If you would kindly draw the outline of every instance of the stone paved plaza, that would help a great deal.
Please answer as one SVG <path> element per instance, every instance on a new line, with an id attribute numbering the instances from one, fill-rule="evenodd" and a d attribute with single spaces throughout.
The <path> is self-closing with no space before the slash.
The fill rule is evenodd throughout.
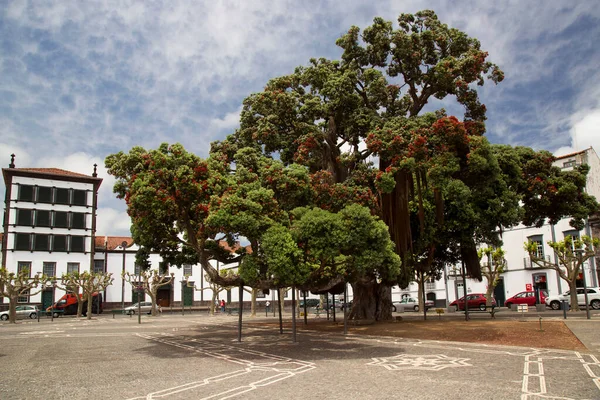
<path id="1" fill-rule="evenodd" d="M 20 322 L 16 325 L 0 324 L 0 359 L 2 363 L 0 399 L 230 399 L 446 399 L 600 399 L 600 363 L 597 355 L 569 351 L 399 339 L 393 338 L 298 332 L 296 344 L 292 342 L 291 332 L 252 327 L 244 327 L 241 343 L 237 341 L 237 317 L 211 316 L 203 315 L 163 315 L 155 318 L 143 316 L 141 326 L 133 317 L 103 315 L 90 321 L 62 317 L 52 322 L 48 320 Z"/>

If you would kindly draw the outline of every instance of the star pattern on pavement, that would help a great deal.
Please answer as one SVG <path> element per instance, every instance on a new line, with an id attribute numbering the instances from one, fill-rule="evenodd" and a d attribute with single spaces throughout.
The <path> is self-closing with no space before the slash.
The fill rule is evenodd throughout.
<path id="1" fill-rule="evenodd" d="M 366 365 L 382 366 L 389 370 L 397 370 L 414 369 L 434 371 L 438 371 L 446 368 L 461 367 L 469 367 L 473 365 L 466 363 L 470 359 L 450 357 L 443 355 L 418 355 L 403 354 L 390 357 L 372 358 L 374 361 Z"/>

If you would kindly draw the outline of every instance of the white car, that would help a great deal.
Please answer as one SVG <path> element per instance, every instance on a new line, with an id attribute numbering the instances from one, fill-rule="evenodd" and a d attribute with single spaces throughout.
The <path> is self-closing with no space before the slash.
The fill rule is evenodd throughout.
<path id="1" fill-rule="evenodd" d="M 413 311 L 418 312 L 420 308 L 419 303 L 417 299 L 410 297 L 406 297 L 408 298 L 404 298 L 399 302 L 392 302 L 392 311 L 394 312 Z M 434 302 L 430 300 L 426 300 L 425 305 L 426 311 L 430 308 L 434 307 Z"/>
<path id="2" fill-rule="evenodd" d="M 142 302 L 139 304 L 139 308 L 142 314 L 143 313 L 151 314 L 152 308 L 152 302 Z M 138 312 L 138 303 L 136 303 L 124 309 L 124 310 L 128 315 L 135 314 Z M 162 312 L 161 306 L 157 305 L 157 308 L 158 312 Z"/>
<path id="3" fill-rule="evenodd" d="M 559 310 L 561 306 L 561 301 L 568 301 L 570 306 L 571 297 L 570 296 L 570 290 L 562 294 L 546 297 L 545 301 L 545 305 L 555 310 Z M 600 287 L 593 287 L 591 288 L 587 288 L 587 293 L 589 305 L 591 308 L 596 310 L 600 309 Z M 580 306 L 586 306 L 584 288 L 577 288 L 577 301 Z"/>
<path id="4" fill-rule="evenodd" d="M 28 305 L 16 306 L 16 315 L 17 319 L 24 318 L 29 318 L 33 319 L 37 318 L 38 310 L 36 306 Z M 0 319 L 4 321 L 9 320 L 9 310 L 0 313 Z"/>

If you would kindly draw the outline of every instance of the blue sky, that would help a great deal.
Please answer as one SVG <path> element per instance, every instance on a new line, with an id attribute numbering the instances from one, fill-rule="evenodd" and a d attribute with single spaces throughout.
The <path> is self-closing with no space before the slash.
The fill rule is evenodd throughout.
<path id="1" fill-rule="evenodd" d="M 334 41 L 352 25 L 367 27 L 375 15 L 394 21 L 400 13 L 432 8 L 442 21 L 479 39 L 490 60 L 502 67 L 507 78 L 498 87 L 488 82 L 479 93 L 488 110 L 488 138 L 495 143 L 525 145 L 561 154 L 591 146 L 600 151 L 600 7 L 594 1 L 354 1 L 139 1 L 12 1 L 0 3 L 0 165 L 6 167 L 15 152 L 17 167 L 55 167 L 90 174 L 94 163 L 100 164 L 99 175 L 104 178 L 99 200 L 98 235 L 129 235 L 129 223 L 124 203 L 112 195 L 113 180 L 105 173 L 103 159 L 109 154 L 139 145 L 153 149 L 163 142 L 180 142 L 189 150 L 206 157 L 211 141 L 221 139 L 236 129 L 242 100 L 252 92 L 260 91 L 269 78 L 290 73 L 297 65 L 305 65 L 311 57 L 339 58 L 340 52 Z"/>

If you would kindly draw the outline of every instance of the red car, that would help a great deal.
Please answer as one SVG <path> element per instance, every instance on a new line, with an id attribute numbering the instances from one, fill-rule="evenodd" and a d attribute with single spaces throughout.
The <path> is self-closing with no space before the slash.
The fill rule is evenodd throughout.
<path id="1" fill-rule="evenodd" d="M 535 306 L 536 302 L 535 291 L 525 291 L 517 294 L 510 298 L 505 301 L 505 306 L 510 308 L 512 304 L 526 304 L 529 306 Z M 540 290 L 540 304 L 544 304 L 545 300 L 547 296 L 547 292 L 544 290 Z"/>
<path id="2" fill-rule="evenodd" d="M 479 309 L 485 312 L 486 308 L 486 299 L 485 294 L 479 293 L 475 293 L 467 295 L 467 303 L 469 309 Z M 450 306 L 456 306 L 458 310 L 465 310 L 465 301 L 464 296 L 450 303 Z M 496 307 L 496 300 L 492 297 L 492 307 Z"/>

